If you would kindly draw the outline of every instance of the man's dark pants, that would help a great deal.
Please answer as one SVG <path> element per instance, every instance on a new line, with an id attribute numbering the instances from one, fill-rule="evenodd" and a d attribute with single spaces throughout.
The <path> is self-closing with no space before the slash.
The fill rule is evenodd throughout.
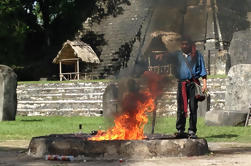
<path id="1" fill-rule="evenodd" d="M 189 123 L 189 127 L 188 131 L 196 133 L 197 129 L 196 125 L 197 123 L 197 116 L 198 102 L 195 98 L 195 87 L 194 82 L 187 82 L 186 87 L 187 96 L 190 113 Z M 182 82 L 180 81 L 178 82 L 177 97 L 177 114 L 176 129 L 179 131 L 185 131 L 186 118 L 185 115 L 184 108 L 184 104 L 182 94 Z"/>

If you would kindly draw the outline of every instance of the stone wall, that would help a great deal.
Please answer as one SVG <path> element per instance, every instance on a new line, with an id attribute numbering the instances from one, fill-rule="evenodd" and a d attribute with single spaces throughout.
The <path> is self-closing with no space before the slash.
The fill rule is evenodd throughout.
<path id="1" fill-rule="evenodd" d="M 102 116 L 102 99 L 103 93 L 105 89 L 109 82 L 96 82 L 88 83 L 74 82 L 72 83 L 59 83 L 37 84 L 24 84 L 18 85 L 17 90 L 17 98 L 18 102 L 17 107 L 17 114 L 20 115 L 34 116 L 39 115 L 43 116 L 56 115 L 61 115 L 68 116 L 66 115 L 97 116 Z"/>
<path id="2" fill-rule="evenodd" d="M 225 79 L 208 79 L 208 83 L 207 84 L 209 91 L 209 97 L 204 101 L 199 103 L 198 114 L 200 116 L 204 117 L 205 113 L 210 110 L 224 110 L 225 108 L 225 98 L 226 86 Z M 175 115 L 177 109 L 176 94 L 177 96 L 176 89 L 177 91 L 176 87 L 171 90 L 173 91 L 167 91 L 163 93 L 163 95 L 157 103 L 157 114 L 167 116 L 171 115 Z"/>
<path id="3" fill-rule="evenodd" d="M 105 89 L 109 84 L 108 82 L 96 82 L 88 83 L 75 82 L 71 83 L 60 83 L 38 84 L 24 84 L 18 85 L 17 90 L 18 105 L 17 106 L 17 115 L 25 115 L 29 116 L 40 115 L 44 116 L 55 115 L 71 116 L 75 115 L 86 116 L 103 116 L 103 96 Z M 210 91 L 210 100 L 211 104 L 210 109 L 212 109 L 223 110 L 225 105 L 225 79 L 208 79 L 208 87 Z M 162 96 L 157 102 L 157 111 L 158 115 L 163 116 L 170 116 L 176 114 L 176 88 L 171 88 L 171 90 L 165 91 Z M 209 109 L 204 106 L 200 106 L 199 114 L 202 116 L 205 114 L 206 109 Z"/>

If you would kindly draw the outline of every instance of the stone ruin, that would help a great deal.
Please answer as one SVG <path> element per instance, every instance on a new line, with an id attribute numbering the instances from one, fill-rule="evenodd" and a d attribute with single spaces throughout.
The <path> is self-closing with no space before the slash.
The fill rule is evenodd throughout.
<path id="1" fill-rule="evenodd" d="M 224 73 L 225 69 L 226 54 L 223 51 L 222 57 L 218 57 L 218 49 L 224 49 L 225 44 L 227 45 L 230 40 L 226 41 L 227 37 L 227 30 L 223 28 L 223 38 L 218 38 L 221 36 L 220 31 L 220 26 L 217 22 L 215 12 L 214 4 L 209 3 L 210 1 L 196 1 L 192 0 L 186 1 L 157 1 L 163 3 L 168 3 L 168 7 L 161 10 L 153 10 L 153 1 L 149 0 L 143 0 L 141 1 L 132 1 L 131 7 L 127 7 L 123 16 L 115 18 L 108 18 L 101 23 L 102 27 L 94 25 L 91 29 L 101 35 L 105 31 L 110 33 L 105 33 L 105 38 L 108 44 L 103 47 L 103 51 L 100 57 L 102 64 L 94 71 L 98 73 L 103 77 L 107 77 L 110 75 L 118 74 L 118 70 L 129 67 L 133 67 L 137 63 L 144 60 L 143 54 L 148 48 L 148 44 L 144 43 L 152 32 L 163 30 L 167 32 L 187 33 L 192 34 L 192 29 L 196 28 L 197 32 L 194 36 L 198 47 L 207 55 L 206 59 L 208 67 L 213 63 L 211 73 L 218 74 L 217 72 Z M 206 141 L 203 139 L 189 140 L 191 139 L 175 139 L 169 136 L 163 135 L 159 136 L 151 135 L 147 139 L 139 140 L 93 141 L 88 141 L 89 134 L 82 134 L 78 135 L 72 134 L 67 135 L 55 135 L 36 137 L 33 138 L 29 146 L 29 155 L 37 157 L 42 157 L 47 154 L 72 155 L 76 156 L 81 155 L 92 158 L 112 159 L 125 158 L 146 158 L 157 157 L 180 156 L 189 156 L 206 154 L 209 152 Z M 229 72 L 228 80 L 229 84 L 227 85 L 229 90 L 226 94 L 230 102 L 225 102 L 229 104 L 229 108 L 234 110 L 227 110 L 226 115 L 221 113 L 221 117 L 235 112 L 239 113 L 242 108 L 246 109 L 246 103 L 251 98 L 242 98 L 239 103 L 240 97 L 231 94 L 238 92 L 238 86 L 243 86 L 243 84 L 237 82 L 241 80 L 246 80 L 250 83 L 250 75 L 246 76 L 246 72 L 250 72 L 247 66 L 233 66 Z M 191 18 L 200 25 L 207 25 L 205 26 L 197 27 L 189 22 Z M 231 105 L 231 100 L 236 100 L 235 96 L 239 100 L 233 108 Z M 116 92 L 109 94 L 107 98 L 116 98 Z M 153 18 L 160 18 L 162 25 L 157 24 Z M 219 18 L 223 22 L 224 15 L 221 14 Z M 109 103 L 110 101 L 106 101 L 107 106 L 112 107 Z M 219 60 L 223 61 L 218 64 L 215 63 Z M 233 88 L 233 84 L 237 84 L 236 88 Z M 110 36 L 118 36 L 115 39 Z M 184 31 L 183 27 L 188 27 Z M 213 23 L 217 23 L 216 27 Z M 231 79 L 233 78 L 241 78 L 239 79 Z M 129 54 L 124 54 L 125 51 Z M 175 20 L 173 15 L 176 16 Z M 218 118 L 222 122 L 222 119 Z"/>
<path id="2" fill-rule="evenodd" d="M 251 73 L 251 54 L 250 56 L 251 48 L 251 30 L 250 29 L 234 33 L 233 38 L 231 42 L 229 50 L 229 54 L 227 66 L 228 76 L 226 80 L 225 108 L 225 110 L 214 110 L 207 112 L 205 117 L 206 119 L 206 124 L 211 125 L 229 125 L 231 126 L 242 125 L 246 122 L 247 113 L 249 110 L 249 106 L 251 103 L 251 97 L 249 93 L 251 92 Z"/>
<path id="3" fill-rule="evenodd" d="M 98 36 L 102 36 L 102 40 L 107 44 L 94 45 L 102 50 L 99 56 L 101 63 L 93 72 L 97 73 L 100 77 L 105 78 L 112 76 L 117 76 L 121 73 L 137 74 L 143 71 L 146 64 L 146 60 L 149 55 L 147 51 L 152 41 L 151 33 L 162 31 L 168 33 L 174 33 L 190 35 L 196 43 L 198 49 L 205 55 L 205 59 L 209 74 L 226 74 L 226 69 L 232 66 L 226 66 L 226 61 L 228 61 L 229 55 L 227 51 L 233 36 L 234 32 L 244 30 L 249 28 L 250 20 L 247 19 L 247 15 L 250 10 L 247 6 L 251 6 L 251 0 L 245 0 L 238 2 L 234 0 L 211 1 L 201 0 L 131 0 L 129 5 L 121 5 L 123 12 L 115 17 L 112 16 L 106 17 L 98 23 L 92 22 L 92 19 L 88 19 L 83 25 L 83 30 L 79 33 L 78 37 L 84 40 L 90 35 L 96 34 Z M 97 44 L 101 39 L 98 38 L 92 41 Z M 135 70 L 135 66 L 141 66 Z"/>
<path id="4" fill-rule="evenodd" d="M 55 135 L 35 137 L 33 137 L 29 145 L 28 150 L 28 155 L 37 158 L 43 158 L 47 155 L 52 155 L 73 156 L 75 157 L 82 156 L 82 159 L 90 160 L 97 159 L 107 160 L 130 159 L 149 159 L 153 158 L 174 157 L 191 156 L 195 156 L 204 155 L 209 153 L 208 145 L 206 140 L 201 138 L 199 139 L 176 139 L 172 136 L 168 135 L 162 135 L 158 134 L 150 135 L 144 140 L 114 140 L 94 141 L 86 140 L 93 135 L 89 134 L 59 134 Z"/>
<path id="5" fill-rule="evenodd" d="M 16 93 L 17 83 L 17 76 L 14 72 L 10 67 L 4 65 L 0 65 L 0 121 L 9 120 L 15 120 L 16 113 L 17 107 L 17 97 Z"/>
<path id="6" fill-rule="evenodd" d="M 251 91 L 251 64 L 240 64 L 232 67 L 229 72 L 228 75 L 226 82 L 226 96 L 225 94 L 226 101 L 225 106 L 225 110 L 214 110 L 207 112 L 205 116 L 207 126 L 208 125 L 226 125 L 233 126 L 242 125 L 245 123 L 248 111 L 249 111 L 249 107 L 251 99 L 250 93 Z"/>

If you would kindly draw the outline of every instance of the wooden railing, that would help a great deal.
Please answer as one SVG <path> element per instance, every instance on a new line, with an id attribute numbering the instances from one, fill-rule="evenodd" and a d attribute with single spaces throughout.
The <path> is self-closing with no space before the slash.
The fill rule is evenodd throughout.
<path id="1" fill-rule="evenodd" d="M 170 69 L 172 69 L 171 65 L 166 65 L 162 66 L 148 66 L 148 70 L 159 74 L 163 74 L 172 75 L 172 70 Z"/>
<path id="2" fill-rule="evenodd" d="M 69 72 L 65 73 L 62 73 L 60 74 L 60 78 L 61 82 L 63 80 L 79 80 L 79 72 Z"/>

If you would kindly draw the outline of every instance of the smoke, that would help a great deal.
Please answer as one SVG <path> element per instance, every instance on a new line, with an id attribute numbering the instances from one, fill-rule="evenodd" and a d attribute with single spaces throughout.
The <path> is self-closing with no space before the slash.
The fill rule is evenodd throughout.
<path id="1" fill-rule="evenodd" d="M 120 115 L 125 110 L 132 112 L 136 106 L 135 103 L 136 98 L 140 98 L 140 100 L 144 100 L 144 96 L 141 95 L 141 90 L 146 88 L 150 89 L 151 93 L 158 98 L 158 96 L 161 96 L 161 91 L 165 88 L 167 89 L 177 85 L 173 83 L 174 79 L 164 74 L 163 78 L 160 80 L 151 73 L 147 73 L 149 65 L 154 66 L 166 65 L 166 64 L 170 63 L 168 60 L 158 61 L 155 60 L 155 56 L 158 51 L 167 52 L 171 53 L 176 51 L 180 49 L 180 44 L 181 36 L 183 35 L 190 36 L 193 40 L 193 35 L 199 33 L 203 27 L 197 25 L 197 17 L 196 13 L 195 16 L 193 10 L 198 11 L 200 14 L 202 11 L 199 7 L 194 9 L 189 7 L 186 0 L 155 0 L 153 8 L 150 21 L 146 24 L 147 28 L 141 28 L 147 31 L 140 33 L 145 36 L 143 36 L 140 44 L 139 49 L 138 55 L 133 55 L 134 57 L 138 56 L 135 61 L 135 64 L 132 63 L 127 66 L 129 67 L 120 71 L 119 76 L 119 80 L 116 80 L 116 84 L 117 92 L 116 99 L 118 102 L 115 113 L 111 115 L 112 117 Z M 155 80 L 159 80 L 159 82 L 154 84 L 157 86 L 152 86 L 153 84 L 148 83 Z M 178 64 L 173 64 L 172 71 L 177 65 Z M 127 95 L 128 101 L 124 100 Z M 148 76 L 146 79 L 146 75 Z"/>
<path id="2" fill-rule="evenodd" d="M 106 122 L 109 122 L 110 126 L 114 126 L 107 130 L 109 135 L 113 135 L 114 130 L 120 128 L 130 133 L 130 129 L 136 127 L 140 132 L 144 129 L 144 125 L 148 122 L 148 116 L 151 116 L 153 111 L 156 111 L 156 100 L 162 93 L 164 85 L 164 77 L 153 72 L 146 71 L 140 78 L 124 78 L 117 82 L 116 86 L 118 90 L 114 90 L 114 85 L 109 87 L 112 87 L 112 93 L 116 92 L 118 93 L 112 96 L 117 96 L 117 110 L 108 116 L 106 116 Z M 114 123 L 111 123 L 113 119 Z"/>

